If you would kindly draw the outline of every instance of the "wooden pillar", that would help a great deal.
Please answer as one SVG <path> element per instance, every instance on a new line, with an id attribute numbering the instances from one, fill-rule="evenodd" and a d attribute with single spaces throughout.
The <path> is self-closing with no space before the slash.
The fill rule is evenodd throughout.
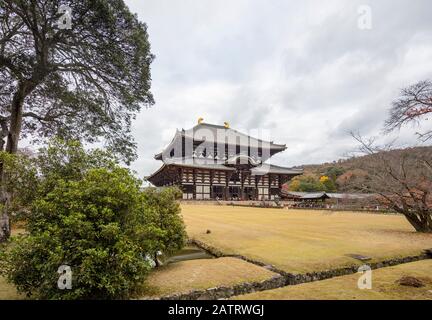
<path id="1" fill-rule="evenodd" d="M 213 199 L 214 198 L 213 193 L 213 187 L 214 171 L 212 170 L 210 170 L 210 188 L 209 186 L 210 190 L 210 199 Z"/>
<path id="2" fill-rule="evenodd" d="M 193 169 L 193 199 L 196 199 L 196 169 Z"/>
<path id="3" fill-rule="evenodd" d="M 258 185 L 262 177 L 263 176 L 257 175 L 255 177 L 255 185 L 256 199 L 254 200 L 259 200 L 259 192 Z"/>
<path id="4" fill-rule="evenodd" d="M 281 200 L 282 188 L 282 175 L 278 175 L 278 195 Z"/>
<path id="5" fill-rule="evenodd" d="M 180 189 L 182 185 L 181 172 L 181 168 L 177 168 L 174 173 L 174 185 L 178 186 Z"/>
<path id="6" fill-rule="evenodd" d="M 246 180 L 250 177 L 250 172 L 243 170 L 242 173 L 241 178 L 240 182 L 241 180 L 241 198 L 243 201 L 245 197 L 244 194 L 244 184 Z"/>
<path id="7" fill-rule="evenodd" d="M 229 194 L 229 182 L 231 178 L 232 174 L 232 172 L 229 172 L 229 171 L 225 173 L 225 188 L 224 199 L 225 201 L 228 200 Z"/>
<path id="8" fill-rule="evenodd" d="M 258 190 L 258 176 L 254 176 L 255 193 L 255 200 L 258 200 L 259 193 Z"/>
<path id="9" fill-rule="evenodd" d="M 239 171 L 240 185 L 240 200 L 244 200 L 244 171 L 242 170 L 243 171 Z"/>
<path id="10" fill-rule="evenodd" d="M 229 181 L 230 177 L 229 172 L 226 172 L 225 175 L 225 185 L 224 196 L 224 200 L 227 201 L 228 199 L 228 193 Z"/>
<path id="11" fill-rule="evenodd" d="M 272 176 L 269 172 L 268 177 L 268 200 L 272 199 L 271 198 L 271 188 L 272 180 Z"/>

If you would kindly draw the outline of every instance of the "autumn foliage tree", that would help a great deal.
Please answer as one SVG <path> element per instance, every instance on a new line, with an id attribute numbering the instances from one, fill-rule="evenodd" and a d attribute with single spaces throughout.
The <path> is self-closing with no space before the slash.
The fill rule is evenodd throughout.
<path id="1" fill-rule="evenodd" d="M 307 174 L 294 177 L 288 185 L 288 191 L 311 192 L 323 192 L 321 191 L 330 192 L 336 192 L 336 186 L 334 182 L 329 176 L 323 175 L 319 177 L 313 174 Z"/>

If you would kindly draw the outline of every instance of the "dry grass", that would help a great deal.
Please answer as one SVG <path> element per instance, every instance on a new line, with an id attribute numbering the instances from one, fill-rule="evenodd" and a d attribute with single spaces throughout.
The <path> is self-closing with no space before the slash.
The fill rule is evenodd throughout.
<path id="1" fill-rule="evenodd" d="M 23 228 L 13 228 L 11 231 L 11 236 L 15 236 L 20 235 L 26 233 L 26 230 Z"/>
<path id="2" fill-rule="evenodd" d="M 415 232 L 403 216 L 347 212 L 339 213 L 333 213 L 326 211 L 290 210 L 241 207 L 201 205 L 182 205 L 182 213 L 186 223 L 189 236 L 202 241 L 209 245 L 213 246 L 228 254 L 240 254 L 275 266 L 280 269 L 293 273 L 300 273 L 332 269 L 349 265 L 363 264 L 357 260 L 347 256 L 349 254 L 357 254 L 367 256 L 372 258 L 371 262 L 397 257 L 420 254 L 424 249 L 432 248 L 432 234 L 420 234 Z M 211 234 L 206 234 L 207 229 L 211 230 Z"/>
<path id="3" fill-rule="evenodd" d="M 392 299 L 411 300 L 432 300 L 432 260 L 425 260 L 374 270 L 373 269 L 372 280 L 372 290 L 362 290 L 358 289 L 357 284 L 360 274 L 338 277 L 332 279 L 286 287 L 235 297 L 235 299 L 256 300 L 264 300 L 268 299 L 283 300 L 312 300 L 316 299 L 325 300 L 388 300 Z M 412 276 L 422 281 L 424 286 L 419 288 L 404 286 L 397 283 L 399 279 L 404 276 Z"/>
<path id="4" fill-rule="evenodd" d="M 182 211 L 189 235 L 221 250 L 226 253 L 239 254 L 271 264 L 290 273 L 300 273 L 332 269 L 348 265 L 364 264 L 346 255 L 357 254 L 372 257 L 372 262 L 396 257 L 420 254 L 424 249 L 432 248 L 432 235 L 416 233 L 403 216 L 397 216 L 355 213 L 330 213 L 326 211 L 288 210 L 221 206 L 193 205 L 182 205 Z M 432 299 L 432 281 L 431 277 L 432 261 L 429 260 L 376 270 L 373 275 L 373 290 L 358 290 L 357 285 L 358 275 L 345 276 L 322 281 L 262 292 L 240 297 L 250 299 Z M 152 273 L 146 282 L 149 296 L 164 295 L 221 286 L 230 286 L 244 282 L 261 281 L 271 277 L 275 274 L 263 268 L 235 258 L 221 258 L 184 261 L 168 265 Z M 13 287 L 0 277 L 0 299 L 18 299 L 22 298 Z M 427 286 L 420 288 L 402 287 L 395 281 L 406 275 L 413 276 L 422 280 Z M 13 230 L 14 234 L 20 233 L 24 230 Z M 206 234 L 207 229 L 211 230 L 211 234 Z"/>
<path id="5" fill-rule="evenodd" d="M 18 294 L 14 286 L 6 282 L 6 280 L 2 277 L 0 277 L 0 300 L 12 300 L 23 299 L 23 296 Z"/>
<path id="6" fill-rule="evenodd" d="M 152 273 L 146 281 L 146 286 L 147 296 L 155 296 L 166 295 L 176 293 L 184 293 L 193 290 L 206 289 L 218 286 L 232 286 L 240 283 L 247 282 L 262 281 L 270 278 L 276 274 L 270 271 L 239 259 L 225 257 L 227 258 L 190 260 L 179 262 L 167 265 Z"/>

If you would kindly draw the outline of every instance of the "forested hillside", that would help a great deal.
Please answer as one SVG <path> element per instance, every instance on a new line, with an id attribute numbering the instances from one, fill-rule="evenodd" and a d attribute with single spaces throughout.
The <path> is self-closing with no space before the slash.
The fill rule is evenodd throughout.
<path id="1" fill-rule="evenodd" d="M 304 170 L 304 174 L 295 178 L 284 187 L 292 191 L 298 191 L 311 192 L 315 191 L 340 192 L 358 192 L 362 191 L 359 187 L 365 179 L 368 179 L 368 172 L 363 168 L 368 167 L 364 164 L 372 160 L 372 155 L 366 155 L 362 156 L 358 156 L 327 163 L 312 165 L 307 165 L 303 166 Z M 419 158 L 424 158 L 424 155 L 432 153 L 432 146 L 426 147 L 415 147 L 404 149 L 398 149 L 384 152 L 391 153 L 396 156 L 400 153 L 409 150 L 410 154 L 416 155 Z"/>

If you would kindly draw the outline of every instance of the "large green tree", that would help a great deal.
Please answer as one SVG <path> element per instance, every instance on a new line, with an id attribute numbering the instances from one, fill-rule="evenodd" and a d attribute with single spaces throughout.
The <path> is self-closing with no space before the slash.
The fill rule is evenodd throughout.
<path id="1" fill-rule="evenodd" d="M 150 88 L 150 65 L 154 57 L 151 53 L 146 26 L 132 14 L 122 0 L 1 0 L 0 5 L 0 149 L 12 154 L 17 152 L 20 138 L 39 140 L 55 135 L 68 139 L 78 139 L 89 142 L 95 142 L 101 139 L 110 150 L 121 155 L 126 162 L 134 160 L 136 147 L 130 132 L 131 121 L 143 105 L 149 106 L 154 103 Z M 0 195 L 2 202 L 6 201 L 5 191 L 1 190 Z M 1 180 L 5 177 L 0 163 Z M 4 213 L 0 221 L 8 221 Z M 3 223 L 0 227 L 0 231 L 8 227 Z"/>

